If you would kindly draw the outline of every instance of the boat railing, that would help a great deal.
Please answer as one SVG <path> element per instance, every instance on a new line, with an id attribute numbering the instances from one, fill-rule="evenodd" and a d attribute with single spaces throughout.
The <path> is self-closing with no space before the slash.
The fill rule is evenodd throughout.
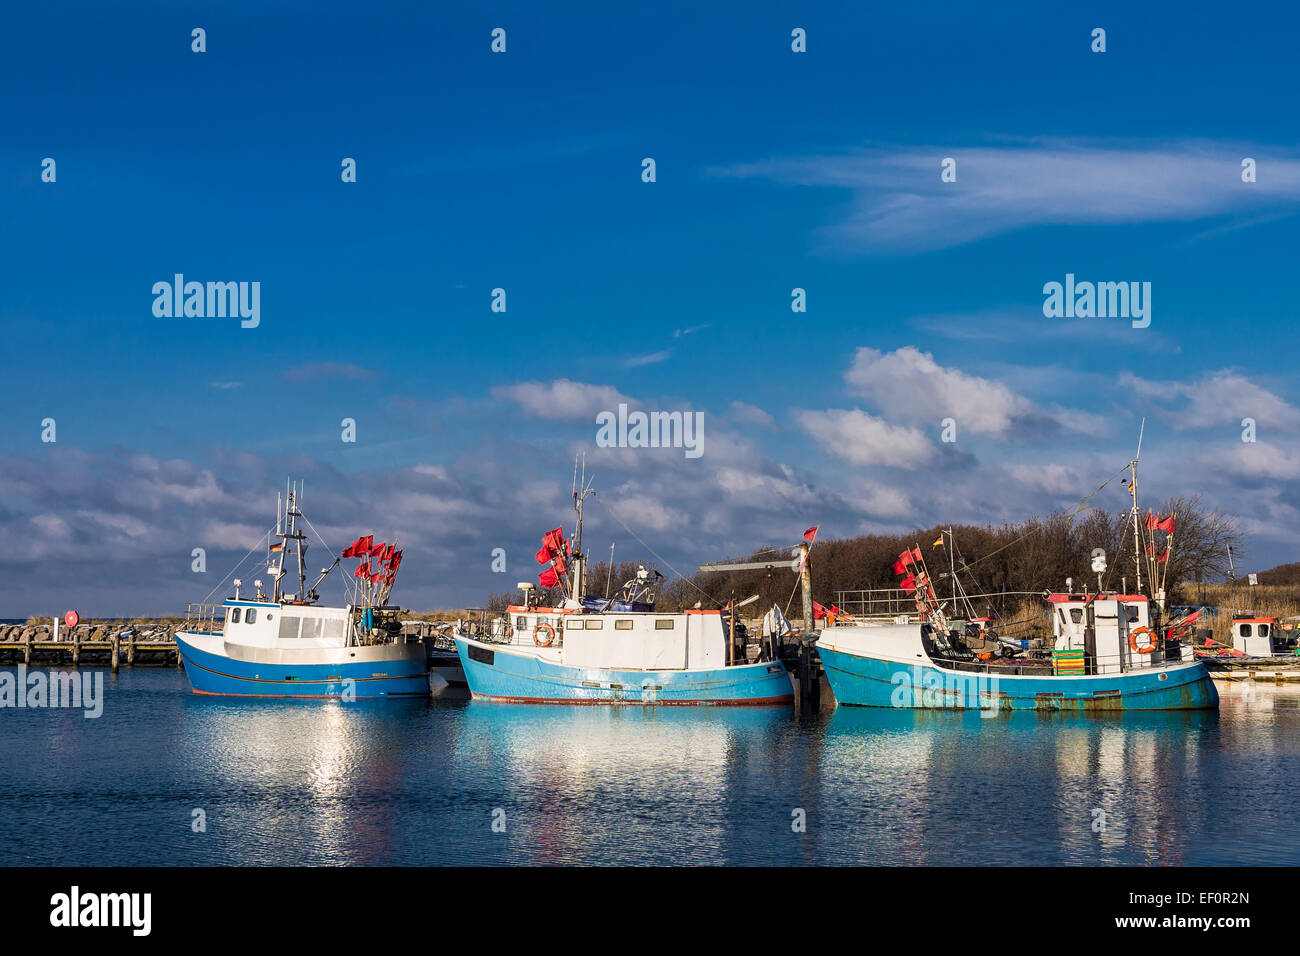
<path id="1" fill-rule="evenodd" d="M 849 616 L 859 619 L 875 619 L 890 620 L 900 615 L 916 613 L 916 601 L 914 596 L 898 588 L 889 589 L 843 590 L 836 592 L 836 605 Z"/>
<path id="2" fill-rule="evenodd" d="M 469 622 L 460 628 L 459 633 L 485 643 L 518 646 L 559 648 L 563 646 L 563 621 L 545 625 L 551 630 L 532 628 L 518 628 L 499 619 L 488 626 L 480 626 L 475 622 Z"/>
<path id="3" fill-rule="evenodd" d="M 1033 663 L 1026 659 L 1012 659 L 1002 662 L 975 660 L 961 660 L 939 656 L 934 660 L 946 668 L 963 672 L 1026 676 L 1054 674 L 1061 677 L 1065 672 L 1053 666 L 1050 661 L 1040 658 Z M 1189 662 L 1185 659 L 1167 659 L 1159 649 L 1151 653 L 1149 663 L 1133 665 L 1133 656 L 1118 655 L 1101 657 L 1091 656 L 1085 657 L 1076 676 L 1118 675 L 1144 671 L 1155 672 Z"/>
<path id="4" fill-rule="evenodd" d="M 200 603 L 187 603 L 185 630 L 194 633 L 218 634 L 223 632 L 226 612 L 224 604 Z"/>

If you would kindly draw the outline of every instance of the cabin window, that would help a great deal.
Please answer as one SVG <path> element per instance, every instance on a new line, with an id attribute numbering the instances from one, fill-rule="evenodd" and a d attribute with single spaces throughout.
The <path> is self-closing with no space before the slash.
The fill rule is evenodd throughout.
<path id="1" fill-rule="evenodd" d="M 241 608 L 235 607 L 230 610 L 230 623 L 240 623 L 241 617 Z"/>
<path id="2" fill-rule="evenodd" d="M 523 616 L 519 616 L 516 620 L 516 627 L 520 629 L 527 629 L 527 618 Z"/>
<path id="3" fill-rule="evenodd" d="M 278 631 L 278 639 L 297 639 L 299 635 L 299 626 L 301 622 L 301 618 L 293 616 L 282 616 Z"/>
<path id="4" fill-rule="evenodd" d="M 1070 608 L 1070 615 L 1071 621 L 1075 624 L 1080 624 L 1083 620 L 1083 609 L 1079 608 Z"/>
<path id="5" fill-rule="evenodd" d="M 1251 624 L 1240 624 L 1240 630 L 1241 636 L 1246 637 L 1252 636 L 1253 633 Z"/>
<path id="6" fill-rule="evenodd" d="M 250 608 L 247 609 L 245 617 L 245 623 L 251 624 L 255 622 L 256 618 L 256 608 Z"/>
<path id="7" fill-rule="evenodd" d="M 327 639 L 342 639 L 345 635 L 345 620 L 341 618 L 326 618 L 321 620 L 322 631 L 321 636 Z"/>
<path id="8" fill-rule="evenodd" d="M 665 630 L 674 628 L 675 622 L 673 619 L 655 619 L 655 630 Z"/>
<path id="9" fill-rule="evenodd" d="M 1131 605 L 1124 605 L 1126 611 L 1129 623 L 1138 623 L 1140 619 L 1137 606 Z"/>
<path id="10" fill-rule="evenodd" d="M 314 617 L 304 617 L 302 620 L 302 625 L 300 636 L 303 639 L 313 639 L 323 637 L 323 627 L 324 623 L 323 619 Z"/>
<path id="11" fill-rule="evenodd" d="M 583 622 L 580 620 L 570 619 L 565 622 L 566 630 L 579 630 L 583 628 Z"/>
<path id="12" fill-rule="evenodd" d="M 615 619 L 615 629 L 620 630 L 633 630 L 633 621 L 630 619 Z"/>
<path id="13" fill-rule="evenodd" d="M 603 628 L 603 620 L 599 619 L 588 619 L 585 623 L 585 629 L 590 630 L 599 630 Z"/>
<path id="14" fill-rule="evenodd" d="M 1263 637 L 1267 637 L 1269 633 L 1269 624 L 1260 624 L 1258 627 L 1258 636 Z"/>

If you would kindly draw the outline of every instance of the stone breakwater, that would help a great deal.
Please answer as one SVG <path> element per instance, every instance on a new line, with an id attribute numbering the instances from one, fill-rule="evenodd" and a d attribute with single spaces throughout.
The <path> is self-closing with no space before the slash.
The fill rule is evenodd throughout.
<path id="1" fill-rule="evenodd" d="M 174 633 L 185 625 L 182 619 L 136 619 L 81 623 L 74 629 L 59 625 L 59 642 L 110 642 L 115 635 L 124 640 L 129 637 L 140 643 L 164 642 L 174 644 Z M 43 642 L 53 641 L 53 625 L 47 618 L 42 623 L 0 624 L 0 643 Z"/>

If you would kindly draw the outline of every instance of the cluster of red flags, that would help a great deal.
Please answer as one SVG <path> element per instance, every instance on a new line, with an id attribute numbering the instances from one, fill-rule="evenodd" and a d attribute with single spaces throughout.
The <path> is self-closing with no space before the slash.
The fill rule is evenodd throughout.
<path id="1" fill-rule="evenodd" d="M 565 556 L 571 553 L 571 549 L 563 534 L 562 528 L 556 528 L 543 535 L 541 548 L 535 556 L 539 564 L 550 565 L 539 576 L 539 582 L 545 589 L 557 586 L 562 575 L 566 573 L 567 567 Z"/>
<path id="2" fill-rule="evenodd" d="M 340 553 L 342 557 L 367 558 L 352 572 L 355 578 L 367 578 L 372 583 L 382 580 L 387 585 L 391 586 L 401 563 L 403 551 L 390 544 L 385 543 L 373 544 L 373 535 L 366 535 L 355 540 Z M 377 559 L 372 566 L 371 558 Z"/>
<path id="3" fill-rule="evenodd" d="M 1171 534 L 1174 533 L 1176 520 L 1174 515 L 1162 519 L 1159 515 L 1149 511 L 1145 521 L 1145 526 L 1147 530 L 1159 530 L 1167 532 Z"/>
<path id="4" fill-rule="evenodd" d="M 813 614 L 815 619 L 824 619 L 829 615 L 838 617 L 844 613 L 834 604 L 828 609 L 814 601 L 813 604 Z"/>
<path id="5" fill-rule="evenodd" d="M 893 570 L 896 575 L 903 576 L 898 585 L 907 593 L 911 594 L 915 592 L 917 588 L 915 573 L 908 570 L 909 565 L 915 568 L 915 562 L 921 561 L 922 555 L 918 546 L 901 553 L 893 566 Z"/>

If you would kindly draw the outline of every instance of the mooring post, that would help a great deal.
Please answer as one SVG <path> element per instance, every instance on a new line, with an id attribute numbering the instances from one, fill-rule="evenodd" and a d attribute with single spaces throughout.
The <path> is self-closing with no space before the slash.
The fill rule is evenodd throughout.
<path id="1" fill-rule="evenodd" d="M 21 639 L 24 646 L 24 665 L 30 666 L 32 654 L 32 643 L 34 635 L 31 630 L 26 630 Z"/>
<path id="2" fill-rule="evenodd" d="M 127 666 L 133 667 L 135 663 L 136 640 L 136 636 L 132 631 L 127 638 Z"/>
<path id="3" fill-rule="evenodd" d="M 115 633 L 112 638 L 111 661 L 110 663 L 111 673 L 116 674 L 119 670 L 119 654 L 120 636 Z"/>
<path id="4" fill-rule="evenodd" d="M 74 667 L 79 665 L 80 658 L 81 642 L 78 630 L 74 628 L 72 631 L 72 663 Z M 57 622 L 55 629 L 57 633 Z"/>

